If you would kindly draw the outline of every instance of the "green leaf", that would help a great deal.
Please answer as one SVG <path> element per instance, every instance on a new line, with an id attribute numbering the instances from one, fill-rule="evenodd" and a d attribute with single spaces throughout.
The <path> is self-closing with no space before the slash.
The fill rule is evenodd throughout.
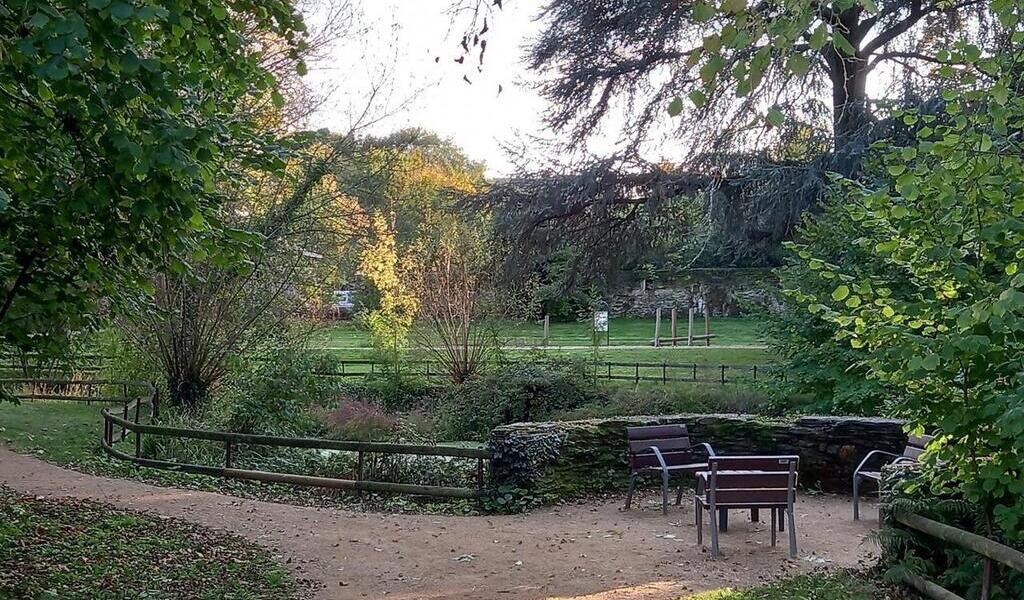
<path id="1" fill-rule="evenodd" d="M 809 41 L 810 46 L 815 50 L 821 50 L 827 42 L 828 34 L 827 27 L 823 24 L 819 24 L 812 34 Z"/>
<path id="2" fill-rule="evenodd" d="M 792 54 L 787 61 L 787 69 L 798 76 L 803 76 L 810 70 L 810 60 L 805 56 L 801 54 Z"/>
<path id="3" fill-rule="evenodd" d="M 35 28 L 41 28 L 47 25 L 50 20 L 48 16 L 42 12 L 36 12 L 28 21 L 29 25 Z"/>
<path id="4" fill-rule="evenodd" d="M 715 16 L 716 12 L 715 8 L 712 5 L 704 3 L 698 3 L 693 5 L 692 12 L 692 18 L 698 23 L 710 21 Z"/>
<path id="5" fill-rule="evenodd" d="M 124 2 L 115 2 L 110 7 L 110 13 L 112 17 L 118 20 L 126 20 L 131 17 L 134 11 L 133 7 L 131 5 Z"/>
<path id="6" fill-rule="evenodd" d="M 856 50 L 854 48 L 843 34 L 837 31 L 833 31 L 833 42 L 836 48 L 847 56 L 852 56 L 856 54 Z"/>
<path id="7" fill-rule="evenodd" d="M 843 300 L 849 296 L 850 290 L 848 286 L 844 285 L 839 285 L 832 293 L 832 299 L 838 302 Z"/>
<path id="8" fill-rule="evenodd" d="M 767 118 L 768 122 L 775 127 L 781 127 L 785 121 L 785 117 L 781 111 L 777 108 L 773 108 L 768 111 Z"/>
<path id="9" fill-rule="evenodd" d="M 668 114 L 673 117 L 677 116 L 682 113 L 683 107 L 683 103 L 681 98 L 675 96 L 669 104 L 667 108 Z"/>
<path id="10" fill-rule="evenodd" d="M 707 98 L 703 91 L 696 89 L 687 94 L 691 101 L 696 107 L 701 108 L 707 104 Z"/>
<path id="11" fill-rule="evenodd" d="M 746 0 L 723 0 L 721 7 L 723 12 L 726 12 L 736 14 L 742 12 L 747 9 L 747 4 Z"/>

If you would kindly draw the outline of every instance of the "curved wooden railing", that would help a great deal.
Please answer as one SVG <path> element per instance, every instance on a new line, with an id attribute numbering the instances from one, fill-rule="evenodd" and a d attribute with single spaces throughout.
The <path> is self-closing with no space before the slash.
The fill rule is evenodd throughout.
<path id="1" fill-rule="evenodd" d="M 105 408 L 101 410 L 103 421 L 102 448 L 109 456 L 144 466 L 205 475 L 257 481 L 360 491 L 393 493 L 455 498 L 480 498 L 483 493 L 485 478 L 484 462 L 491 459 L 491 452 L 483 448 L 458 446 L 352 441 L 317 438 L 298 438 L 163 426 L 155 423 L 159 413 L 159 396 L 154 386 L 145 382 L 129 382 L 102 380 L 45 380 L 17 378 L 0 380 L 0 386 L 18 385 L 22 390 L 10 396 L 27 400 L 63 400 L 122 404 L 118 409 Z M 387 454 L 433 456 L 471 459 L 476 461 L 475 487 L 456 487 L 364 480 L 364 459 L 367 454 Z M 238 468 L 232 462 L 239 445 L 244 445 L 355 452 L 358 456 L 355 480 Z M 222 442 L 224 446 L 223 465 L 202 465 L 150 458 L 143 455 L 143 435 Z M 105 395 L 97 393 L 104 385 L 123 390 L 120 395 Z M 134 439 L 134 451 L 125 451 L 117 446 L 129 438 Z"/>
<path id="2" fill-rule="evenodd" d="M 989 600 L 992 591 L 995 565 L 997 563 L 1024 574 L 1024 553 L 979 535 L 908 512 L 901 512 L 894 515 L 895 521 L 910 529 L 920 532 L 953 545 L 970 550 L 983 557 L 983 568 L 979 600 Z M 936 600 L 964 600 L 962 597 L 918 575 L 904 572 L 900 577 L 902 582 L 926 597 Z"/>

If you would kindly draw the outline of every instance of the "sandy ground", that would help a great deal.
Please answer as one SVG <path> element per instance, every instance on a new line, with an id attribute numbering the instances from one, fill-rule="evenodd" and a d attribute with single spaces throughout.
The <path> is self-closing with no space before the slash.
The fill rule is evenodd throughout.
<path id="1" fill-rule="evenodd" d="M 503 599 L 652 600 L 673 599 L 714 588 L 747 586 L 791 574 L 831 566 L 854 566 L 871 556 L 875 546 L 864 538 L 875 525 L 874 505 L 867 505 L 861 522 L 852 521 L 850 499 L 836 496 L 801 496 L 796 511 L 800 557 L 789 561 L 783 536 L 777 548 L 771 548 L 767 523 L 752 523 L 739 512 L 732 513 L 730 531 L 722 536 L 723 559 L 714 560 L 697 545 L 691 503 L 672 508 L 665 518 L 654 495 L 641 496 L 632 511 L 623 512 L 618 502 L 550 508 L 519 516 L 457 517 L 357 513 L 263 502 L 210 493 L 156 487 L 140 483 L 81 474 L 0 448 L 0 482 L 26 494 L 89 498 L 132 509 L 181 518 L 210 527 L 236 533 L 270 548 L 299 576 L 321 582 L 318 598 L 459 599 Z"/>

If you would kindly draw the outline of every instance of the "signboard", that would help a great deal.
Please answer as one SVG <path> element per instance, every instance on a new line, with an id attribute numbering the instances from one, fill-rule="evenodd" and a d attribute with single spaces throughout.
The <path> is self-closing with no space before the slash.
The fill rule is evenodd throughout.
<path id="1" fill-rule="evenodd" d="M 607 311 L 596 311 L 594 314 L 594 332 L 607 332 L 608 330 L 609 319 Z"/>

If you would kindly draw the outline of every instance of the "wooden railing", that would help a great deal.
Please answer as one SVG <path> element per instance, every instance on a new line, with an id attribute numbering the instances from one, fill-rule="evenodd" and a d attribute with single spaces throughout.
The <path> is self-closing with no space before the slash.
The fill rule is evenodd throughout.
<path id="1" fill-rule="evenodd" d="M 585 370 L 587 376 L 598 379 L 640 382 L 677 382 L 726 384 L 754 382 L 778 375 L 778 369 L 770 365 L 744 365 L 659 362 L 588 361 L 577 363 L 566 363 L 564 367 L 556 365 L 550 368 L 569 370 Z M 358 377 L 389 372 L 391 366 L 378 361 L 362 359 L 333 361 L 336 369 L 316 371 L 317 375 L 328 377 Z M 399 367 L 401 372 L 429 377 L 446 377 L 447 373 L 437 361 L 402 361 Z M 550 365 L 550 363 L 531 361 L 512 361 L 506 364 L 519 365 Z"/>
<path id="2" fill-rule="evenodd" d="M 17 389 L 9 396 L 27 400 L 67 400 L 122 405 L 118 408 L 102 408 L 103 426 L 101 446 L 112 457 L 144 466 L 205 475 L 257 481 L 360 491 L 393 493 L 455 498 L 481 498 L 485 483 L 485 462 L 491 459 L 490 451 L 480 447 L 352 441 L 315 438 L 297 438 L 171 427 L 154 423 L 159 413 L 159 395 L 150 383 L 95 380 L 42 380 L 21 378 L 17 379 L 0 379 L 0 387 Z M 475 461 L 475 487 L 455 487 L 369 480 L 364 478 L 364 459 L 367 454 L 382 455 L 413 455 L 461 458 Z M 356 454 L 357 464 L 354 479 L 314 476 L 239 468 L 234 464 L 237 451 L 241 445 L 352 452 Z M 204 465 L 157 459 L 143 456 L 143 435 L 221 442 L 224 446 L 223 465 Z M 124 391 L 117 395 L 98 393 L 103 386 Z M 135 448 L 127 451 L 118 446 L 130 438 Z"/>
<path id="3" fill-rule="evenodd" d="M 982 556 L 983 560 L 980 600 L 990 600 L 993 579 L 996 562 L 1024 574 L 1024 553 L 979 535 L 929 519 L 913 513 L 903 512 L 894 516 L 896 521 L 909 528 L 938 539 L 972 551 Z M 962 597 L 918 575 L 904 572 L 901 576 L 902 582 L 927 597 L 937 600 L 964 600 Z"/>

